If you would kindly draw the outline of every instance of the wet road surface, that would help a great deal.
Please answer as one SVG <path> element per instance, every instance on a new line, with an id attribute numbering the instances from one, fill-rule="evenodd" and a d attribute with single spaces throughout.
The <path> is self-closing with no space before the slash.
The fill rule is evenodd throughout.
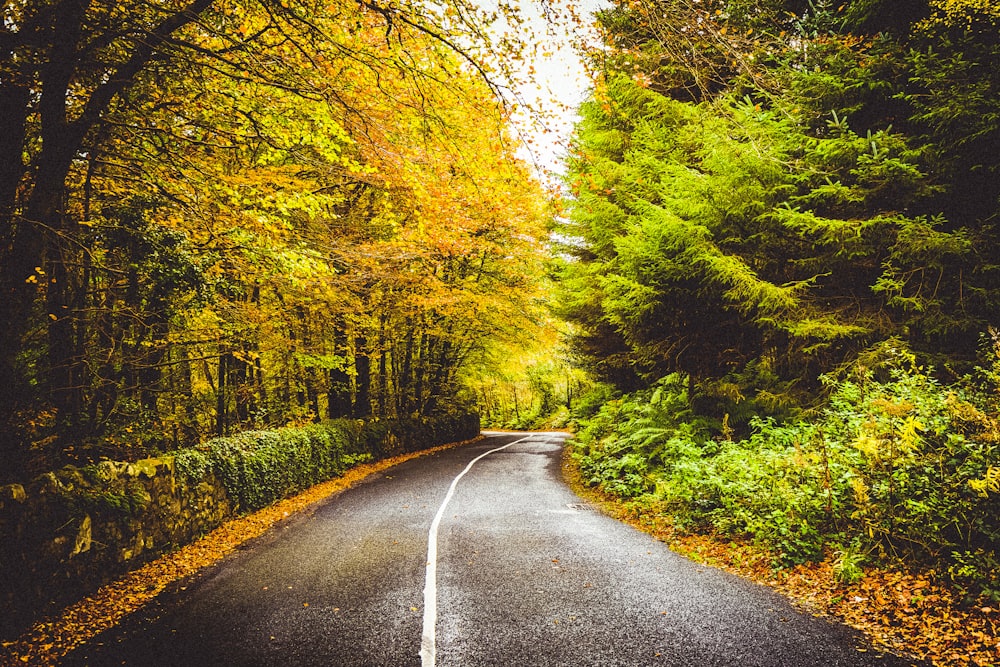
<path id="1" fill-rule="evenodd" d="M 220 564 L 175 585 L 140 612 L 66 657 L 65 665 L 195 666 L 199 665 L 296 666 L 430 665 L 495 666 L 710 666 L 773 667 L 907 665 L 913 662 L 869 650 L 852 630 L 800 612 L 772 591 L 677 556 L 656 540 L 591 509 L 561 482 L 560 467 L 562 433 L 493 435 L 479 442 L 402 463 L 287 521 Z M 428 540 L 437 547 L 428 566 Z"/>

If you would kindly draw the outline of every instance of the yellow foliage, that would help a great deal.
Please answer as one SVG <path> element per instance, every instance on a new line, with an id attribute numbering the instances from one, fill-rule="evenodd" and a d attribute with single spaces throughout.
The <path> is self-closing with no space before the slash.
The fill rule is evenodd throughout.
<path id="1" fill-rule="evenodd" d="M 867 506 L 870 502 L 870 498 L 867 487 L 863 479 L 859 477 L 854 477 L 850 479 L 850 483 L 854 496 L 856 505 L 862 508 Z"/>
<path id="2" fill-rule="evenodd" d="M 993 0 L 931 0 L 930 5 L 932 12 L 931 16 L 917 24 L 917 30 L 932 31 L 936 28 L 943 27 L 958 27 L 970 30 L 976 25 L 987 24 L 997 25 L 1000 21 L 1000 5 Z"/>
<path id="3" fill-rule="evenodd" d="M 851 445 L 868 458 L 877 458 L 884 440 L 874 437 L 866 432 L 866 427 L 870 428 L 875 425 L 870 422 L 862 425 L 858 435 Z"/>
<path id="4" fill-rule="evenodd" d="M 990 492 L 1000 494 L 1000 468 L 990 466 L 988 469 L 984 478 L 977 480 L 970 480 L 969 485 L 980 497 L 987 498 Z"/>
<path id="5" fill-rule="evenodd" d="M 974 433 L 977 440 L 993 443 L 1000 443 L 1000 424 L 995 417 L 984 412 L 972 404 L 959 398 L 953 391 L 947 395 L 945 403 L 949 414 L 957 424 L 961 424 L 963 433 Z"/>
<path id="6" fill-rule="evenodd" d="M 905 400 L 898 402 L 880 398 L 872 400 L 872 405 L 881 409 L 887 416 L 900 417 L 905 416 L 911 412 L 915 407 L 913 403 Z"/>
<path id="7" fill-rule="evenodd" d="M 902 450 L 909 452 L 916 448 L 921 443 L 921 437 L 918 432 L 925 430 L 925 426 L 914 417 L 909 417 L 900 429 L 900 434 L 899 443 Z"/>

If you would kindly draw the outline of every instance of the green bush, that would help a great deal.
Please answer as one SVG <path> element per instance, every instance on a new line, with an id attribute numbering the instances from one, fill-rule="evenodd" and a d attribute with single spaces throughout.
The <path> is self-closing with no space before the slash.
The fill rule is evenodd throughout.
<path id="1" fill-rule="evenodd" d="M 439 444 L 472 438 L 479 433 L 478 415 L 449 414 L 427 417 L 369 421 L 335 420 L 317 424 L 273 430 L 250 431 L 210 440 L 198 448 L 181 450 L 174 453 L 176 470 L 189 482 L 196 482 L 211 471 L 221 480 L 231 500 L 244 512 L 261 508 L 291 494 L 341 474 L 347 469 L 359 463 L 423 449 Z"/>
<path id="2" fill-rule="evenodd" d="M 724 428 L 712 438 L 711 424 L 692 414 L 681 379 L 669 376 L 650 389 L 610 401 L 583 423 L 574 446 L 586 482 L 625 499 L 647 496 L 670 513 L 679 527 L 747 537 L 773 551 L 778 566 L 818 559 L 828 552 L 840 553 L 838 575 L 847 581 L 858 576 L 862 559 L 899 561 L 936 568 L 968 593 L 1000 600 L 995 565 L 1000 559 L 1000 474 L 1000 418 L 997 411 L 998 375 L 994 368 L 950 386 L 942 385 L 906 351 L 889 344 L 843 377 L 825 379 L 831 395 L 825 407 L 810 421 L 781 423 L 771 419 L 752 418 L 748 438 L 730 441 Z"/>
<path id="3" fill-rule="evenodd" d="M 682 455 L 671 465 L 660 470 L 657 486 L 658 498 L 676 513 L 682 526 L 750 537 L 773 550 L 778 564 L 794 564 L 814 559 L 821 555 L 824 544 L 821 533 L 828 525 L 825 510 L 828 498 L 823 491 L 823 470 L 810 464 L 794 428 L 780 427 L 770 421 L 755 421 L 755 434 L 748 440 L 704 443 L 699 447 L 689 442 L 687 447 L 675 449 Z"/>
<path id="4" fill-rule="evenodd" d="M 699 429 L 687 406 L 687 391 L 679 375 L 670 375 L 659 381 L 653 388 L 607 402 L 595 411 L 590 409 L 592 416 L 579 422 L 581 427 L 575 438 L 575 454 L 580 464 L 585 481 L 592 486 L 599 486 L 606 492 L 629 498 L 637 497 L 652 490 L 656 484 L 654 469 L 674 462 L 686 452 Z"/>

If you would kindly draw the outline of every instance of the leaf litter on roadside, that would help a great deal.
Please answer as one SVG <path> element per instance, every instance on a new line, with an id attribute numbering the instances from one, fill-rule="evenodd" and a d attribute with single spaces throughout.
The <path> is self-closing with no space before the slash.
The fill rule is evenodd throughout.
<path id="1" fill-rule="evenodd" d="M 321 483 L 254 513 L 232 519 L 197 541 L 166 554 L 106 585 L 93 594 L 64 609 L 59 616 L 41 620 L 14 641 L 4 643 L 0 652 L 0 666 L 25 664 L 41 667 L 56 665 L 62 657 L 102 632 L 113 627 L 161 593 L 170 583 L 195 574 L 201 569 L 217 563 L 246 542 L 263 534 L 275 524 L 293 514 L 347 489 L 368 476 L 408 460 L 458 446 L 466 443 L 448 444 L 371 463 L 358 465 L 337 478 Z"/>
<path id="2" fill-rule="evenodd" d="M 651 514 L 583 485 L 575 462 L 566 456 L 563 467 L 564 477 L 576 493 L 598 506 L 606 513 L 654 536 L 675 551 L 697 562 L 721 568 L 775 589 L 814 615 L 831 617 L 865 633 L 875 648 L 927 661 L 938 667 L 1000 667 L 1000 610 L 984 605 L 965 607 L 957 594 L 931 579 L 930 573 L 872 569 L 866 570 L 864 578 L 853 584 L 839 584 L 834 574 L 834 557 L 830 554 L 823 561 L 779 570 L 772 568 L 773 555 L 748 543 L 709 535 L 685 534 L 675 530 L 669 517 Z"/>

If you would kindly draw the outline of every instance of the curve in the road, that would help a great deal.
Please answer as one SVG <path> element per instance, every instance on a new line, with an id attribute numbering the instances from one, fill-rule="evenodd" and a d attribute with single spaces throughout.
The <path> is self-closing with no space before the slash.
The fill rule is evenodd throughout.
<path id="1" fill-rule="evenodd" d="M 427 560 L 423 598 L 424 608 L 420 655 L 422 667 L 434 667 L 436 663 L 437 587 L 437 556 L 439 527 L 445 511 L 456 490 L 458 483 L 473 467 L 477 462 L 491 454 L 501 451 L 526 440 L 533 436 L 526 437 L 490 450 L 473 459 L 452 481 L 445 497 L 433 519 L 428 535 Z"/>
<path id="2" fill-rule="evenodd" d="M 575 496 L 561 479 L 562 434 L 507 433 L 400 464 L 293 518 L 195 579 L 181 581 L 144 609 L 67 657 L 66 665 L 165 667 L 228 665 L 240 667 L 419 667 L 426 656 L 441 664 L 475 667 L 642 667 L 902 667 L 913 662 L 888 655 L 877 656 L 857 632 L 798 611 L 770 590 L 682 558 L 651 537 L 598 512 Z"/>

